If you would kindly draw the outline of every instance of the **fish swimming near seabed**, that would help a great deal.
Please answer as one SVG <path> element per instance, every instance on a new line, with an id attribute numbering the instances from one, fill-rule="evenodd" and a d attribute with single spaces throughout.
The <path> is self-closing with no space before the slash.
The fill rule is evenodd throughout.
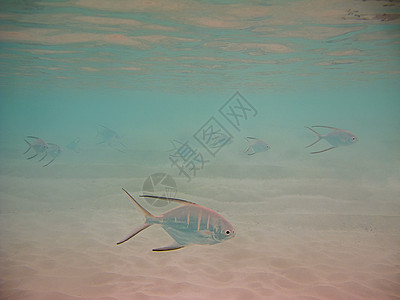
<path id="1" fill-rule="evenodd" d="M 76 153 L 79 153 L 78 144 L 79 146 L 80 139 L 81 138 L 77 137 L 66 146 L 67 148 L 68 149 Z"/>
<path id="2" fill-rule="evenodd" d="M 46 164 L 42 166 L 45 167 L 52 163 L 61 153 L 62 152 L 62 148 L 58 145 L 53 143 L 48 143 L 48 148 L 46 152 L 46 155 L 41 159 L 38 161 L 42 161 L 48 154 L 51 158 L 50 161 L 46 163 Z"/>
<path id="3" fill-rule="evenodd" d="M 253 137 L 247 137 L 245 138 L 248 143 L 248 147 L 244 152 L 249 155 L 253 155 L 260 152 L 264 152 L 269 150 L 270 148 L 270 146 L 265 142 L 257 138 Z"/>
<path id="4" fill-rule="evenodd" d="M 40 160 L 42 160 L 47 154 L 47 152 L 46 152 L 49 146 L 44 140 L 38 137 L 32 136 L 27 136 L 27 138 L 31 139 L 35 139 L 34 140 L 33 142 L 29 142 L 26 138 L 25 141 L 29 146 L 28 149 L 23 153 L 25 154 L 29 152 L 32 148 L 35 152 L 35 154 L 34 155 L 27 158 L 28 160 L 34 158 L 39 155 L 41 154 L 45 154 L 44 155 Z"/>
<path id="5" fill-rule="evenodd" d="M 145 217 L 145 223 L 139 227 L 131 234 L 128 237 L 117 243 L 119 245 L 127 241 L 143 230 L 154 224 L 160 224 L 165 231 L 174 239 L 174 243 L 168 246 L 153 249 L 153 251 L 165 251 L 176 250 L 187 246 L 196 244 L 201 245 L 210 245 L 220 243 L 229 239 L 235 236 L 235 229 L 222 215 L 210 209 L 186 200 L 148 195 L 142 195 L 139 197 L 147 197 L 176 202 L 182 205 L 170 210 L 159 216 L 154 216 L 144 208 L 124 189 L 122 189 L 131 199 L 134 204 L 138 207 Z"/>
<path id="6" fill-rule="evenodd" d="M 305 127 L 307 128 L 311 131 L 317 135 L 317 140 L 315 141 L 311 144 L 305 147 L 306 148 L 311 147 L 322 139 L 326 140 L 326 141 L 332 146 L 328 148 L 323 150 L 312 152 L 311 153 L 311 154 L 315 154 L 324 152 L 340 146 L 345 146 L 350 145 L 355 143 L 358 139 L 355 135 L 350 132 L 345 130 L 327 126 L 320 126 L 316 125 L 318 126 L 311 126 L 314 128 L 318 127 L 321 128 L 327 128 L 332 130 L 328 134 L 322 135 L 317 132 L 311 128 L 309 127 Z"/>

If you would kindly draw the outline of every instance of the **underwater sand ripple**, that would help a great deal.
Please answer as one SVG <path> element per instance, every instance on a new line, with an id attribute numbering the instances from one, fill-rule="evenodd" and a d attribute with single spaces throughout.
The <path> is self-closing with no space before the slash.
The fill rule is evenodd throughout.
<path id="1" fill-rule="evenodd" d="M 0 223 L 2 244 L 0 254 L 2 270 L 0 293 L 11 299 L 87 299 L 181 299 L 208 299 L 212 298 L 247 299 L 338 299 L 396 299 L 399 288 L 400 259 L 397 248 L 400 243 L 399 219 L 395 214 L 398 207 L 387 199 L 379 214 L 368 214 L 376 205 L 370 196 L 363 213 L 358 215 L 339 210 L 340 206 L 324 206 L 332 209 L 329 213 L 323 213 L 323 206 L 312 207 L 318 199 L 327 204 L 353 200 L 330 197 L 332 190 L 324 197 L 317 196 L 310 181 L 291 181 L 301 190 L 302 197 L 295 198 L 296 187 L 287 187 L 288 181 L 274 181 L 273 197 L 268 196 L 269 190 L 260 182 L 223 181 L 229 186 L 224 195 L 228 202 L 193 196 L 195 201 L 211 207 L 228 216 L 238 229 L 238 237 L 221 245 L 192 247 L 173 253 L 155 254 L 150 251 L 152 246 L 170 242 L 169 237 L 157 228 L 141 233 L 134 242 L 123 248 L 114 246 L 120 235 L 141 222 L 141 216 L 125 202 L 119 192 L 109 192 L 120 188 L 119 180 L 82 181 L 52 180 L 43 184 L 39 181 L 18 190 L 9 189 L 4 194 L 5 210 L 1 212 Z M 63 192 L 60 198 L 73 200 L 69 203 L 60 203 L 56 200 L 44 199 L 42 190 L 51 185 L 51 189 Z M 248 188 L 255 199 L 238 199 L 237 189 Z M 64 186 L 77 183 L 79 187 L 76 192 Z M 30 203 L 33 210 L 19 208 L 22 203 Z M 80 200 L 80 194 L 86 185 L 87 198 Z M 105 194 L 99 198 L 99 185 Z M 295 200 L 298 210 L 290 209 Z M 303 183 L 310 185 L 308 190 L 301 187 Z M 300 213 L 300 203 L 306 207 Z M 360 199 L 356 195 L 355 203 L 359 203 Z M 12 207 L 13 200 L 20 202 Z M 307 201 L 307 195 L 314 196 Z M 390 211 L 392 215 L 383 214 Z"/>

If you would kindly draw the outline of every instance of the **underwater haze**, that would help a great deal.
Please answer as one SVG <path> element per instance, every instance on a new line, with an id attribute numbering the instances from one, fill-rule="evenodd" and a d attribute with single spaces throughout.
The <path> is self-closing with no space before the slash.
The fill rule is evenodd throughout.
<path id="1" fill-rule="evenodd" d="M 400 1 L 319 0 L 223 1 L 167 0 L 146 1 L 114 0 L 16 1 L 1 0 L 0 8 L 0 299 L 101 299 L 105 300 L 156 299 L 400 299 Z M 128 192 L 151 214 L 158 215 L 187 203 L 139 196 L 145 194 L 182 199 L 201 205 L 197 216 L 184 215 L 182 208 L 169 213 L 171 225 L 155 224 L 122 244 L 115 244 L 143 225 L 142 212 L 121 188 Z M 203 227 L 217 226 L 221 219 L 234 228 L 234 237 L 209 245 L 199 245 Z M 169 235 L 180 218 L 194 231 L 185 233 L 185 245 L 174 245 L 177 250 L 153 252 L 174 243 L 174 237 Z M 207 222 L 202 213 L 216 218 Z"/>

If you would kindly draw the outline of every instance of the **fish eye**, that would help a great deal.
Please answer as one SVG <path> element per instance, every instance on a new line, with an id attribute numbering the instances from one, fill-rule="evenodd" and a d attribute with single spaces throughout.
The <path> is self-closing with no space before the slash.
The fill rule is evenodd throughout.
<path id="1" fill-rule="evenodd" d="M 352 137 L 352 140 L 355 141 L 356 139 L 356 137 Z"/>
<path id="2" fill-rule="evenodd" d="M 230 235 L 231 233 L 231 231 L 229 230 L 227 230 L 225 231 L 226 235 Z"/>

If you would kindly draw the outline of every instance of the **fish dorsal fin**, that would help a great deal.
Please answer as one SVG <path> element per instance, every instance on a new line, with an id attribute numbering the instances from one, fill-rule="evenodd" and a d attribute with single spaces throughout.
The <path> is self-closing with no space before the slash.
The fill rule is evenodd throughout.
<path id="1" fill-rule="evenodd" d="M 151 195 L 140 195 L 140 197 L 144 197 L 157 199 L 171 201 L 179 203 L 185 205 L 197 205 L 196 203 L 181 199 L 166 197 Z"/>
<path id="2" fill-rule="evenodd" d="M 314 128 L 318 127 L 321 128 L 325 128 L 335 130 L 341 130 L 341 129 L 329 126 L 317 125 L 311 126 Z"/>

